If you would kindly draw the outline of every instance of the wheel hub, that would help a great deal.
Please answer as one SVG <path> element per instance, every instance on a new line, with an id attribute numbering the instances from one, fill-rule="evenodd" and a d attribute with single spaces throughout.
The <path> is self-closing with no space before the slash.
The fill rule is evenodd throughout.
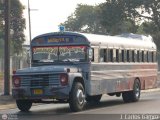
<path id="1" fill-rule="evenodd" d="M 140 94 L 140 89 L 138 84 L 136 85 L 135 94 L 137 98 L 138 98 Z"/>
<path id="2" fill-rule="evenodd" d="M 82 105 L 84 102 L 84 94 L 82 90 L 80 89 L 78 89 L 77 94 L 77 100 L 80 105 Z"/>

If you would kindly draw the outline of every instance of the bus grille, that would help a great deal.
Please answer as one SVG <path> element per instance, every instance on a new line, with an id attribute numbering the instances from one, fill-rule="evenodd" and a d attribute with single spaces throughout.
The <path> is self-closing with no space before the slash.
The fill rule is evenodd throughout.
<path id="1" fill-rule="evenodd" d="M 21 82 L 21 86 L 27 86 L 34 87 L 47 86 L 58 85 L 59 83 L 59 79 L 60 79 L 59 75 L 58 75 L 52 74 L 54 75 L 31 75 L 21 76 L 21 80 L 22 78 Z"/>

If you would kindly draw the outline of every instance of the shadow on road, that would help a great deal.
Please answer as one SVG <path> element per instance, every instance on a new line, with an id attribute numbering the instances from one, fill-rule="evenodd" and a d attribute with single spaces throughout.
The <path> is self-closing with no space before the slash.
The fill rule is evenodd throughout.
<path id="1" fill-rule="evenodd" d="M 35 106 L 30 110 L 32 111 L 26 112 L 17 112 L 16 114 L 18 118 L 18 119 L 27 120 L 46 120 L 67 120 L 79 120 L 84 119 L 82 120 L 87 120 L 91 118 L 93 120 L 97 120 L 100 118 L 101 118 L 100 120 L 106 120 L 107 118 L 111 120 L 116 120 L 121 118 L 120 114 L 113 114 L 115 113 L 109 114 L 110 113 L 103 114 L 92 114 L 92 111 L 89 110 L 94 110 L 94 113 L 96 109 L 102 109 L 103 111 L 103 108 L 108 109 L 116 108 L 120 106 L 124 108 L 127 108 L 129 104 L 133 104 L 130 106 L 139 106 L 139 104 L 144 105 L 146 104 L 146 101 L 149 105 L 150 101 L 153 101 L 153 99 L 142 99 L 138 102 L 130 103 L 124 103 L 122 99 L 116 99 L 112 98 L 114 99 L 102 99 L 102 101 L 98 103 L 86 104 L 85 109 L 81 112 L 75 112 L 77 113 L 71 112 L 71 111 L 68 104 L 56 104 L 58 105 L 52 104 L 48 104 Z M 156 102 L 159 99 L 155 99 Z"/>
<path id="2" fill-rule="evenodd" d="M 27 112 L 20 112 L 20 111 L 16 113 L 16 114 L 18 118 L 19 119 L 28 120 L 32 119 L 37 120 L 43 120 L 47 118 L 47 120 L 51 120 L 49 119 L 56 120 L 72 120 L 70 119 L 81 120 L 83 117 L 83 120 L 88 120 L 88 118 L 91 118 L 92 120 L 96 120 L 100 118 L 101 117 L 103 116 L 101 115 L 102 116 L 98 115 L 95 115 L 94 118 L 92 114 L 85 114 L 81 113 L 79 115 L 79 112 L 75 113 L 70 111 L 69 105 L 66 105 L 62 107 L 56 108 L 55 109 L 53 104 L 53 107 L 51 107 L 47 109 L 37 109 L 37 108 L 35 109 L 36 106 L 31 109 L 31 111 Z M 105 107 L 112 107 L 118 105 L 124 104 L 122 100 L 105 100 L 107 101 L 102 101 L 98 103 L 92 104 L 86 104 L 85 109 L 82 111 L 85 113 L 85 111 L 96 109 L 97 109 Z M 111 119 L 109 116 L 110 120 L 117 120 L 115 119 Z M 46 105 L 42 105 L 42 107 L 44 106 Z M 105 117 L 107 116 L 103 117 L 103 118 L 107 118 Z M 52 104 L 49 105 L 52 106 Z M 40 107 L 39 105 L 38 107 Z"/>
<path id="3" fill-rule="evenodd" d="M 54 115 L 52 114 L 59 115 L 70 114 L 75 113 L 71 111 L 69 107 L 69 105 L 66 105 L 62 107 L 55 108 L 54 109 L 54 104 L 48 104 L 47 105 L 49 105 L 49 108 L 47 109 L 40 109 L 42 108 L 39 106 L 35 106 L 40 108 L 38 110 L 36 107 L 36 110 L 33 106 L 33 110 L 32 108 L 29 112 L 20 112 L 20 111 L 16 114 L 19 115 L 35 115 L 39 114 L 38 115 L 50 114 Z M 121 100 L 105 100 L 107 101 L 102 101 L 98 103 L 94 103 L 88 104 L 86 102 L 86 105 L 83 111 L 86 112 L 84 111 L 90 110 L 97 109 L 105 107 L 112 107 L 118 105 L 124 104 L 125 103 Z M 46 105 L 42 105 L 41 105 L 42 107 Z M 53 107 L 51 107 L 52 105 L 53 105 Z"/>

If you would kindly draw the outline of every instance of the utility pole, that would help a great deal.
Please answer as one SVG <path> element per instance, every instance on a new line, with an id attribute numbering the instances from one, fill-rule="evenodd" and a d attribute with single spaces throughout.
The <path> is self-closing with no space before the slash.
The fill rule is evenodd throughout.
<path id="1" fill-rule="evenodd" d="M 4 11 L 5 15 L 5 35 L 4 40 L 5 38 L 4 44 L 4 48 L 5 46 L 4 51 L 4 95 L 10 95 L 10 0 L 6 0 L 4 1 L 5 9 L 5 13 Z"/>
<path id="2" fill-rule="evenodd" d="M 28 0 L 28 14 L 29 26 L 29 35 L 30 45 L 31 43 L 31 37 L 32 39 L 31 35 L 32 37 L 31 30 L 31 24 L 30 11 L 30 1 Z"/>
<path id="3" fill-rule="evenodd" d="M 30 12 L 34 10 L 35 11 L 37 11 L 37 9 L 31 9 L 30 6 L 30 0 L 28 0 L 28 14 L 29 28 L 29 33 L 30 47 L 30 56 L 31 54 L 31 42 L 32 38 L 31 25 L 31 17 Z M 29 57 L 31 57 L 30 60 L 30 68 L 31 66 L 32 56 Z"/>

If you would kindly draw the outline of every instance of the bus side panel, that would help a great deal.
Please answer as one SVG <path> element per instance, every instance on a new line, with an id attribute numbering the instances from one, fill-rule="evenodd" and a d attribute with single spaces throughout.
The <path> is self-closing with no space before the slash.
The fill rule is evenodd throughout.
<path id="1" fill-rule="evenodd" d="M 147 63 L 149 64 L 144 64 L 133 66 L 132 70 L 133 68 L 133 70 L 135 69 L 140 72 L 135 73 L 137 74 L 136 75 L 139 79 L 141 83 L 141 88 L 142 90 L 147 89 L 158 87 L 156 86 L 157 84 L 157 79 L 158 71 L 157 73 L 158 67 L 157 63 L 149 63 L 151 64 Z"/>
<path id="2" fill-rule="evenodd" d="M 155 88 L 157 74 L 156 73 L 156 65 L 154 64 L 138 64 L 134 63 L 118 64 L 111 63 L 105 64 L 100 64 L 96 63 L 98 64 L 92 64 L 91 70 L 92 69 L 91 75 L 91 79 L 89 83 L 89 89 L 90 87 L 89 94 L 91 95 L 95 95 L 109 93 L 119 92 L 132 90 L 133 88 L 134 81 L 135 79 L 139 79 L 141 83 L 141 89 Z"/>

